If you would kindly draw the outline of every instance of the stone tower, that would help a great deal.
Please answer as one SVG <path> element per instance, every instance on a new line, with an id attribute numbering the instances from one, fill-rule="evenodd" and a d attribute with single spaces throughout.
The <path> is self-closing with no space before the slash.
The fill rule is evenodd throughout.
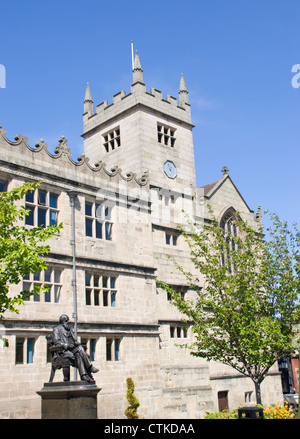
<path id="1" fill-rule="evenodd" d="M 89 157 L 92 164 L 101 161 L 106 162 L 107 168 L 119 166 L 125 174 L 131 170 L 141 176 L 145 171 L 149 171 L 149 180 L 152 187 L 162 188 L 180 193 L 195 193 L 196 184 L 191 115 L 187 89 L 182 74 L 180 81 L 179 99 L 168 95 L 163 100 L 162 93 L 154 88 L 147 92 L 143 77 L 143 72 L 138 54 L 136 51 L 133 69 L 133 80 L 130 93 L 126 95 L 124 90 L 113 96 L 113 102 L 109 105 L 107 100 L 97 106 L 94 114 L 93 109 L 93 102 L 88 84 L 84 103 L 83 126 L 84 154 Z"/>

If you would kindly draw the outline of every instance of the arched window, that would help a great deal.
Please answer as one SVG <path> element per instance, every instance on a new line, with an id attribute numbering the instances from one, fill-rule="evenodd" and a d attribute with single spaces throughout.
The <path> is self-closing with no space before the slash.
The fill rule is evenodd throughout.
<path id="1" fill-rule="evenodd" d="M 236 264 L 232 259 L 232 255 L 236 250 L 236 244 L 235 239 L 238 235 L 238 229 L 236 212 L 233 208 L 229 208 L 224 214 L 221 219 L 220 224 L 224 238 L 225 250 L 222 246 L 222 253 L 221 260 L 222 266 L 227 265 L 229 272 L 236 271 Z"/>

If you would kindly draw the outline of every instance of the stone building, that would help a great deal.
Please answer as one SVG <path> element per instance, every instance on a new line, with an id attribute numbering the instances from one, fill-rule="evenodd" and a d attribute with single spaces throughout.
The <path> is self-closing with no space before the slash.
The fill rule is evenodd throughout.
<path id="1" fill-rule="evenodd" d="M 98 386 L 102 388 L 98 396 L 99 418 L 123 418 L 126 405 L 126 377 L 132 377 L 140 403 L 139 415 L 145 418 L 202 418 L 206 413 L 227 406 L 233 408 L 251 399 L 255 402 L 253 382 L 228 367 L 191 356 L 189 351 L 175 347 L 176 343 L 193 341 L 191 329 L 182 323 L 182 317 L 168 299 L 166 292 L 156 288 L 156 278 L 169 283 L 186 297 L 193 297 L 186 280 L 167 255 L 191 270 L 188 247 L 178 230 L 178 225 L 185 223 L 187 214 L 196 223 L 209 220 L 205 207 L 209 201 L 219 219 L 225 222 L 237 212 L 254 227 L 261 219 L 259 211 L 255 214 L 248 206 L 231 179 L 226 168 L 218 181 L 199 188 L 196 183 L 191 114 L 186 85 L 182 75 L 178 99 L 168 95 L 164 99 L 161 92 L 153 88 L 147 93 L 139 58 L 136 53 L 130 94 L 123 90 L 114 96 L 110 105 L 106 100 L 95 108 L 88 84 L 85 96 L 83 122 L 84 154 L 74 162 L 65 137 L 61 138 L 53 155 L 42 140 L 33 147 L 29 146 L 27 138 L 19 135 L 12 141 L 7 139 L 4 129 L 0 128 L 0 181 L 2 190 L 10 190 L 26 181 L 42 181 L 40 188 L 26 197 L 25 204 L 30 213 L 26 219 L 27 227 L 64 222 L 64 229 L 50 240 L 51 252 L 47 255 L 48 269 L 44 272 L 32 274 L 18 285 L 11 287 L 11 294 L 44 282 L 49 286 L 49 292 L 34 296 L 21 307 L 19 314 L 6 313 L 0 329 L 9 342 L 9 347 L 0 347 L 0 418 L 40 418 L 40 398 L 36 393 L 50 377 L 50 365 L 45 336 L 53 329 L 62 313 L 69 314 L 72 323 L 74 315 L 74 293 L 72 247 L 72 227 L 75 227 L 76 281 L 78 338 L 85 342 L 93 363 L 101 370 L 95 377 Z M 262 384 L 262 396 L 265 404 L 282 401 L 281 379 L 275 365 Z M 70 200 L 75 198 L 74 223 Z M 62 372 L 57 370 L 55 380 L 62 380 Z"/>

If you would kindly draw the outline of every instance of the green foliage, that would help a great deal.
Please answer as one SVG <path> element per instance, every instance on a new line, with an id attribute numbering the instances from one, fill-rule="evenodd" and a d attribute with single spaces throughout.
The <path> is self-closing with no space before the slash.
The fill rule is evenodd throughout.
<path id="1" fill-rule="evenodd" d="M 47 254 L 50 250 L 50 246 L 42 244 L 61 229 L 62 225 L 43 228 L 42 226 L 26 228 L 23 224 L 25 217 L 28 213 L 24 206 L 18 200 L 22 200 L 27 192 L 37 189 L 40 183 L 25 183 L 19 188 L 13 189 L 12 191 L 0 193 L 0 319 L 3 319 L 3 313 L 8 310 L 12 312 L 19 313 L 17 306 L 24 303 L 24 299 L 28 299 L 29 296 L 33 294 L 33 291 L 21 291 L 16 297 L 11 297 L 9 293 L 9 286 L 12 284 L 19 284 L 24 276 L 47 268 L 47 263 L 41 257 Z M 39 293 L 48 289 L 46 287 L 35 287 L 35 292 Z"/>
<path id="2" fill-rule="evenodd" d="M 204 419 L 237 419 L 238 417 L 238 413 L 237 409 L 235 409 L 232 411 L 230 411 L 226 409 L 220 412 L 216 412 L 210 413 L 207 414 Z"/>
<path id="3" fill-rule="evenodd" d="M 254 381 L 260 404 L 260 384 L 275 361 L 292 352 L 292 327 L 295 320 L 295 305 L 300 289 L 300 233 L 294 226 L 294 232 L 289 230 L 286 223 L 280 221 L 277 215 L 269 215 L 272 225 L 266 230 L 269 236 L 265 235 L 262 226 L 255 230 L 239 218 L 237 224 L 239 232 L 238 236 L 229 233 L 225 235 L 211 212 L 213 219 L 211 224 L 196 228 L 191 226 L 189 231 L 181 230 L 190 248 L 191 259 L 197 273 L 204 275 L 205 284 L 202 290 L 198 277 L 186 271 L 175 261 L 176 266 L 186 277 L 191 288 L 197 292 L 197 301 L 185 300 L 169 286 L 159 281 L 158 286 L 164 289 L 171 295 L 173 304 L 184 314 L 191 325 L 197 341 L 191 345 L 182 345 L 191 349 L 191 355 L 221 362 L 232 367 Z M 234 239 L 234 250 L 228 243 Z M 223 255 L 227 256 L 225 265 Z"/>
<path id="4" fill-rule="evenodd" d="M 294 409 L 289 408 L 288 404 L 286 403 L 281 404 L 277 403 L 269 406 L 270 407 L 265 407 L 261 405 L 254 405 L 257 407 L 263 408 L 263 415 L 264 419 L 294 419 L 296 413 Z M 238 408 L 231 411 L 227 409 L 220 412 L 213 412 L 206 415 L 204 419 L 238 419 Z"/>
<path id="5" fill-rule="evenodd" d="M 127 419 L 138 419 L 139 417 L 137 411 L 138 408 L 140 404 L 139 405 L 139 401 L 137 398 L 134 394 L 134 383 L 132 379 L 133 378 L 127 378 L 126 382 L 127 384 L 127 393 L 126 397 L 129 404 L 129 405 L 125 411 L 125 416 L 126 414 Z"/>

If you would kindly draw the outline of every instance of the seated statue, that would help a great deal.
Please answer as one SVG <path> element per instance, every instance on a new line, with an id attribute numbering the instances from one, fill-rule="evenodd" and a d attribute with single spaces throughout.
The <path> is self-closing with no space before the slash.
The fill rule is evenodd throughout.
<path id="1" fill-rule="evenodd" d="M 89 383 L 94 383 L 94 380 L 91 374 L 100 371 L 92 365 L 90 358 L 85 349 L 75 338 L 75 336 L 69 325 L 69 317 L 64 314 L 60 316 L 59 322 L 60 324 L 53 329 L 53 333 L 46 336 L 51 354 L 52 358 L 52 369 L 49 381 L 52 382 L 54 377 L 55 371 L 57 369 L 63 368 L 64 381 L 70 381 L 70 373 L 69 375 L 70 366 L 77 367 L 82 381 L 85 381 Z"/>

